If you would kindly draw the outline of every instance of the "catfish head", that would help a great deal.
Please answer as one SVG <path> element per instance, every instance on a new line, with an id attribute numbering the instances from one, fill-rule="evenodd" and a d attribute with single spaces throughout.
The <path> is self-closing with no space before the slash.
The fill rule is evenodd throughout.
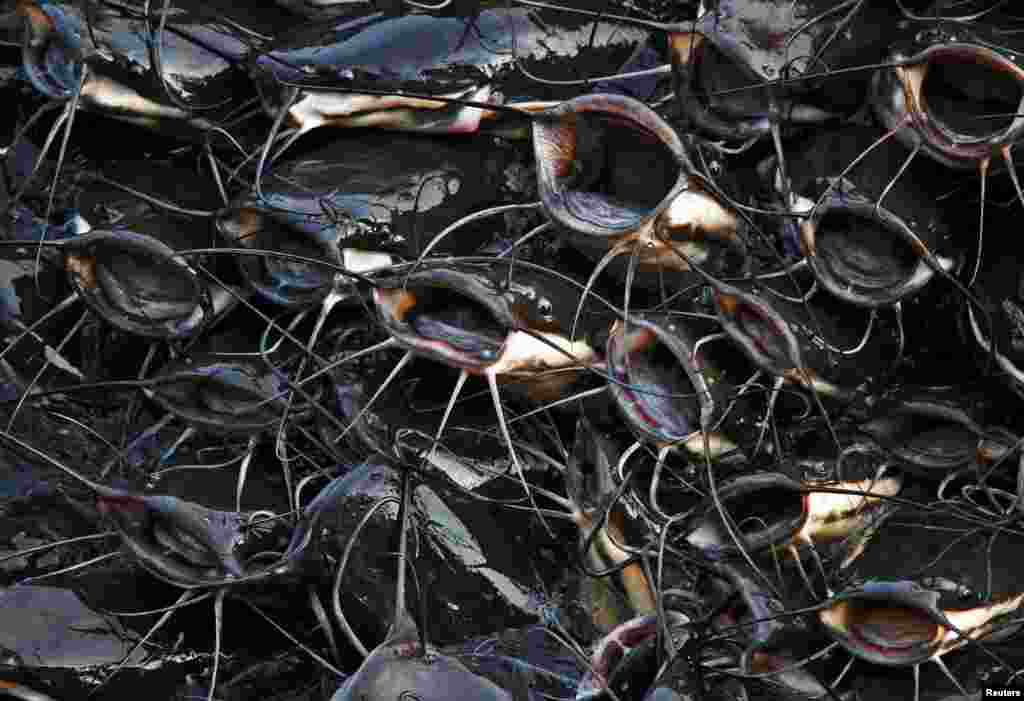
<path id="1" fill-rule="evenodd" d="M 888 666 L 911 666 L 931 660 L 992 632 L 999 619 L 1017 610 L 1024 599 L 1023 593 L 967 609 L 944 609 L 939 606 L 939 593 L 925 588 L 912 581 L 872 581 L 837 595 L 817 615 L 828 634 L 853 655 L 873 663 Z"/>
<path id="2" fill-rule="evenodd" d="M 641 440 L 660 446 L 681 443 L 690 453 L 704 455 L 704 441 L 701 431 L 707 428 L 709 445 L 714 458 L 738 448 L 725 434 L 727 427 L 722 425 L 726 415 L 730 385 L 713 360 L 708 345 L 701 345 L 686 318 L 660 315 L 633 317 L 628 322 L 616 321 L 609 335 L 606 355 L 610 374 L 609 391 L 616 405 L 632 430 Z"/>
<path id="3" fill-rule="evenodd" d="M 714 0 L 703 3 L 695 23 L 680 23 L 669 36 L 678 105 L 700 131 L 719 138 L 746 140 L 768 136 L 774 122 L 793 126 L 816 125 L 854 111 L 863 103 L 870 76 L 869 70 L 857 71 L 856 67 L 876 65 L 883 57 L 891 38 L 886 35 L 902 17 L 893 3 L 859 3 L 855 5 L 831 0 L 748 2 L 744 0 Z M 830 72 L 845 68 L 842 87 L 826 79 Z"/>
<path id="4" fill-rule="evenodd" d="M 402 347 L 446 365 L 478 374 L 537 376 L 546 371 L 587 365 L 599 356 L 585 334 L 571 338 L 574 316 L 580 296 L 575 288 L 551 276 L 510 262 L 489 264 L 429 264 L 407 276 L 398 276 L 382 282 L 372 293 L 378 316 L 384 327 Z"/>
<path id="5" fill-rule="evenodd" d="M 133 334 L 154 338 L 183 338 L 194 334 L 234 306 L 236 297 L 223 287 L 208 285 L 188 262 L 166 243 L 149 236 L 124 230 L 94 230 L 60 243 L 64 268 L 73 287 L 96 314 L 117 328 Z"/>
<path id="6" fill-rule="evenodd" d="M 957 257 L 950 252 L 953 213 L 938 201 L 940 193 L 924 161 L 907 160 L 911 153 L 901 144 L 892 142 L 878 143 L 885 135 L 870 127 L 851 126 L 814 134 L 797 152 L 786 155 L 791 182 L 787 188 L 793 200 L 789 210 L 801 217 L 796 222 L 799 249 L 820 285 L 832 295 L 849 304 L 869 308 L 893 305 L 923 289 L 938 272 L 950 272 L 957 266 Z M 774 170 L 775 189 L 781 197 L 787 189 L 777 164 Z M 785 221 L 784 229 L 793 222 Z"/>
<path id="7" fill-rule="evenodd" d="M 994 12 L 971 22 L 950 21 L 940 18 L 924 18 L 904 23 L 905 38 L 893 45 L 889 58 L 890 67 L 880 69 L 873 79 L 872 103 L 883 125 L 910 147 L 920 147 L 928 156 L 948 167 L 961 170 L 987 169 L 990 158 L 1001 153 L 1008 158 L 1009 150 L 1024 134 L 1024 65 L 1021 58 L 1023 45 L 1013 19 Z"/>
<path id="8" fill-rule="evenodd" d="M 895 496 L 901 491 L 902 481 L 899 475 L 890 474 L 862 480 L 836 481 L 797 481 L 781 473 L 764 472 L 739 476 L 722 484 L 718 491 L 720 503 L 735 523 L 739 537 L 746 551 L 754 554 L 772 551 L 778 554 L 801 557 L 807 548 L 821 549 L 838 560 L 841 568 L 845 568 L 862 552 L 867 539 L 895 509 L 885 498 Z M 717 507 L 710 499 L 699 506 L 690 521 L 687 541 L 713 559 L 739 557 L 739 551 L 721 520 Z"/>
<path id="9" fill-rule="evenodd" d="M 113 491 L 97 496 L 98 511 L 113 522 L 120 534 L 123 546 L 143 568 L 162 580 L 183 588 L 196 588 L 236 583 L 246 577 L 245 557 L 242 546 L 246 543 L 245 526 L 248 520 L 248 514 L 215 510 L 169 495 L 151 495 Z"/>
<path id="10" fill-rule="evenodd" d="M 690 260 L 713 272 L 739 274 L 747 268 L 746 224 L 711 184 L 698 176 L 677 132 L 642 102 L 622 95 L 594 93 L 577 98 L 534 116 L 533 139 L 538 172 L 538 189 L 547 216 L 569 235 L 570 242 L 592 257 L 603 258 L 601 268 L 614 257 L 635 251 L 639 270 L 690 270 Z"/>

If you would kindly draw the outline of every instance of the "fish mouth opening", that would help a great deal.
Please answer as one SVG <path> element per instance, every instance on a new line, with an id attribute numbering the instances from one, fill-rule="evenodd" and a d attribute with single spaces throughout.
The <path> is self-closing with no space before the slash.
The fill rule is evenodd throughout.
<path id="1" fill-rule="evenodd" d="M 82 77 L 83 63 L 80 42 L 75 38 L 73 30 L 67 26 L 67 19 L 60 9 L 52 6 L 42 6 L 29 2 L 18 2 L 18 11 L 25 19 L 25 24 L 22 52 L 22 63 L 26 74 L 34 88 L 47 98 L 54 100 L 65 100 L 71 98 Z"/>
<path id="2" fill-rule="evenodd" d="M 696 386 L 691 376 L 694 371 L 686 366 L 687 359 L 667 343 L 663 332 L 649 323 L 631 322 L 627 331 L 626 325 L 620 323 L 609 338 L 608 358 L 610 370 L 617 381 L 612 386 L 617 405 L 635 427 L 661 441 L 674 441 L 683 439 L 699 429 L 701 413 L 707 388 Z"/>
<path id="3" fill-rule="evenodd" d="M 695 93 L 694 98 L 700 100 L 706 107 L 727 120 L 738 120 L 756 118 L 766 118 L 771 112 L 771 100 L 770 87 L 757 87 L 759 82 L 732 59 L 709 42 L 705 41 L 692 53 L 693 61 L 692 86 Z"/>
<path id="4" fill-rule="evenodd" d="M 334 275 L 329 267 L 282 257 L 273 256 L 239 255 L 238 264 L 249 285 L 261 296 L 277 304 L 288 307 L 307 306 L 325 296 L 333 285 Z M 292 229 L 271 215 L 253 207 L 241 207 L 218 220 L 216 225 L 223 238 L 231 245 L 258 250 L 267 250 L 317 260 L 339 263 L 339 255 L 335 248 L 313 234 Z"/>
<path id="5" fill-rule="evenodd" d="M 943 637 L 945 629 L 924 610 L 894 602 L 853 599 L 821 612 L 821 619 L 829 629 L 840 636 L 844 646 L 854 654 L 879 664 L 897 666 L 916 663 L 928 659 Z"/>
<path id="6" fill-rule="evenodd" d="M 640 261 L 650 267 L 656 264 L 660 268 L 689 270 L 691 260 L 709 273 L 730 276 L 743 276 L 748 270 L 750 262 L 748 249 L 744 236 L 745 226 L 735 211 L 693 182 L 686 190 L 677 194 L 654 222 L 654 245 L 641 248 Z"/>
<path id="7" fill-rule="evenodd" d="M 432 284 L 412 283 L 406 287 L 390 289 L 379 288 L 374 291 L 374 300 L 385 325 L 396 339 L 411 350 L 437 359 L 447 365 L 464 369 L 481 371 L 498 362 L 513 331 L 511 323 L 502 319 L 494 305 L 478 295 L 453 285 L 436 282 Z"/>
<path id="8" fill-rule="evenodd" d="M 232 514 L 207 510 L 171 497 L 138 497 L 130 495 L 105 495 L 98 498 L 99 511 L 112 520 L 120 531 L 126 545 L 139 559 L 143 566 L 166 581 L 185 586 L 199 586 L 239 578 L 244 575 L 235 546 L 241 543 L 240 528 L 243 521 Z M 180 520 L 174 515 L 176 506 L 185 509 L 196 509 L 207 514 L 205 521 L 209 526 L 210 533 L 202 533 L 185 525 L 188 518 Z M 219 545 L 213 531 L 223 527 L 226 536 Z"/>
<path id="9" fill-rule="evenodd" d="M 736 525 L 737 533 L 743 540 L 744 547 L 755 552 L 774 547 L 784 547 L 789 544 L 805 523 L 808 515 L 808 498 L 793 485 L 769 475 L 765 478 L 741 479 L 723 487 L 720 493 L 724 507 Z M 712 506 L 705 510 L 703 517 L 696 523 L 688 537 L 690 543 L 704 549 L 730 552 L 735 551 L 735 544 L 721 520 L 716 508 Z"/>
<path id="10" fill-rule="evenodd" d="M 1024 99 L 1024 79 L 1018 70 L 1011 72 L 996 62 L 985 52 L 968 48 L 958 48 L 938 52 L 931 56 L 921 69 L 924 74 L 921 84 L 920 105 L 937 127 L 954 141 L 979 142 L 997 139 L 1007 132 L 1017 119 Z"/>
<path id="11" fill-rule="evenodd" d="M 964 421 L 957 421 L 951 417 L 935 413 L 906 411 L 864 425 L 863 430 L 882 445 L 887 450 L 904 462 L 927 468 L 951 468 L 966 464 L 975 457 L 981 435 L 979 428 Z"/>
<path id="12" fill-rule="evenodd" d="M 535 120 L 533 129 L 539 191 L 546 210 L 556 222 L 571 232 L 593 236 L 623 236 L 635 233 L 665 208 L 686 183 L 686 157 L 678 137 L 660 117 L 640 102 L 623 96 L 594 94 L 570 100 Z"/>
<path id="13" fill-rule="evenodd" d="M 193 270 L 167 246 L 153 239 L 125 232 L 90 232 L 70 245 L 63 263 L 74 286 L 84 299 L 99 315 L 112 324 L 130 332 L 152 337 L 175 337 L 185 335 L 193 330 L 211 309 L 210 302 Z"/>
<path id="14" fill-rule="evenodd" d="M 719 318 L 727 332 L 738 342 L 755 364 L 778 376 L 784 376 L 797 369 L 794 362 L 797 344 L 787 323 L 765 303 L 742 294 L 719 291 L 714 296 Z"/>
<path id="15" fill-rule="evenodd" d="M 869 203 L 859 205 L 844 204 L 823 206 L 815 218 L 802 224 L 802 244 L 812 270 L 819 281 L 833 295 L 858 306 L 874 307 L 892 304 L 921 289 L 934 275 L 934 270 L 922 258 L 924 245 L 906 225 L 890 213 Z M 939 258 L 940 265 L 951 270 L 955 261 Z"/>
<path id="16" fill-rule="evenodd" d="M 265 371 L 237 363 L 216 362 L 210 364 L 188 367 L 158 379 L 150 393 L 153 400 L 169 411 L 194 423 L 210 428 L 236 432 L 258 430 L 279 421 L 283 405 L 279 386 Z"/>

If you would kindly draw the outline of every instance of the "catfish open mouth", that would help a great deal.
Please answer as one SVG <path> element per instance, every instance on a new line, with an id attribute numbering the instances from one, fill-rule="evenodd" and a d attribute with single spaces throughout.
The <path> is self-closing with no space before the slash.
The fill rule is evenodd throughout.
<path id="1" fill-rule="evenodd" d="M 168 411 L 192 423 L 215 431 L 230 432 L 247 432 L 258 431 L 280 420 L 280 412 L 285 404 L 281 397 L 283 384 L 265 368 L 241 362 L 215 360 L 171 369 L 156 379 L 153 388 L 147 392 L 150 398 Z"/>
<path id="2" fill-rule="evenodd" d="M 921 106 L 936 125 L 954 139 L 987 140 L 999 137 L 1013 125 L 1024 98 L 1024 83 L 1020 77 L 1000 69 L 980 53 L 965 48 L 937 53 L 929 59 L 921 88 Z"/>
<path id="3" fill-rule="evenodd" d="M 615 237 L 636 232 L 668 205 L 671 195 L 681 190 L 687 181 L 688 160 L 678 136 L 660 117 L 639 101 L 619 95 L 592 94 L 568 101 L 536 117 L 533 128 L 534 147 L 538 170 L 538 187 L 546 210 L 556 222 L 571 232 L 592 236 Z"/>
<path id="4" fill-rule="evenodd" d="M 868 202 L 855 202 L 833 195 L 810 219 L 802 224 L 802 244 L 811 268 L 819 282 L 834 296 L 858 306 L 872 308 L 896 303 L 925 286 L 935 274 L 935 269 L 923 259 L 926 252 L 923 244 L 904 222 L 891 213 Z M 952 258 L 936 257 L 939 265 L 948 272 L 956 265 Z"/>
<path id="5" fill-rule="evenodd" d="M 933 619 L 926 611 L 902 604 L 871 600 L 852 600 L 843 602 L 819 613 L 821 620 L 848 650 L 861 657 L 882 665 L 899 666 L 918 663 L 930 658 L 944 637 L 945 628 Z"/>
<path id="6" fill-rule="evenodd" d="M 228 244 L 246 248 L 273 251 L 341 265 L 339 251 L 330 239 L 335 235 L 333 225 L 319 227 L 319 231 L 310 231 L 308 227 L 317 225 L 303 222 L 304 215 L 298 212 L 290 215 L 282 211 L 280 218 L 272 211 L 264 212 L 257 206 L 243 206 L 218 219 L 216 227 Z M 238 263 L 250 286 L 261 296 L 277 304 L 289 307 L 305 307 L 318 301 L 330 291 L 335 276 L 329 267 L 283 257 L 244 255 L 238 257 Z M 289 217 L 301 221 L 297 227 L 287 226 Z M 309 214 L 310 219 L 322 213 L 318 210 Z"/>
<path id="7" fill-rule="evenodd" d="M 937 44 L 912 56 L 894 55 L 899 66 L 876 74 L 874 85 L 874 103 L 879 116 L 887 128 L 900 132 L 896 135 L 913 148 L 918 138 L 923 139 L 926 153 L 948 167 L 973 169 L 990 159 L 995 149 L 1012 145 L 1024 130 L 1024 120 L 1021 116 L 1024 99 L 1024 70 L 1011 59 L 982 43 L 955 43 L 951 39 L 949 43 Z M 909 119 L 919 137 L 903 132 Z"/>
<path id="8" fill-rule="evenodd" d="M 513 328 L 510 311 L 504 310 L 499 297 L 483 297 L 468 290 L 449 279 L 448 283 L 441 281 L 412 282 L 407 287 L 391 289 L 379 288 L 374 291 L 374 301 L 385 325 L 394 338 L 411 350 L 439 361 L 449 366 L 481 372 L 496 363 L 502 354 Z"/>
<path id="9" fill-rule="evenodd" d="M 727 332 L 737 341 L 755 364 L 778 376 L 784 376 L 795 370 L 799 370 L 795 361 L 799 353 L 797 341 L 786 321 L 765 302 L 738 290 L 732 291 L 720 290 L 714 295 L 719 318 Z"/>
<path id="10" fill-rule="evenodd" d="M 755 552 L 774 546 L 781 547 L 788 545 L 804 524 L 808 515 L 808 498 L 794 486 L 769 474 L 744 480 L 740 479 L 722 488 L 720 494 L 724 507 L 735 523 L 739 536 L 743 539 L 745 548 Z M 711 505 L 695 523 L 687 539 L 691 544 L 702 549 L 718 553 L 735 551 L 735 544 L 721 521 L 716 508 Z"/>
<path id="11" fill-rule="evenodd" d="M 904 463 L 921 469 L 946 471 L 969 463 L 976 455 L 983 431 L 963 410 L 923 401 L 912 401 L 902 405 L 883 405 L 878 408 L 884 413 L 880 417 L 861 426 L 861 430 L 872 438 L 888 452 Z"/>
<path id="12" fill-rule="evenodd" d="M 45 97 L 55 100 L 70 99 L 81 79 L 83 64 L 80 44 L 64 13 L 56 7 L 44 5 L 40 7 L 31 2 L 18 2 L 18 10 L 25 18 L 25 26 L 22 56 L 22 65 L 31 84 Z"/>
<path id="13" fill-rule="evenodd" d="M 913 274 L 918 260 L 912 249 L 904 242 L 896 239 L 876 221 L 863 218 L 852 213 L 836 211 L 827 213 L 819 224 L 815 247 L 822 258 L 822 262 L 836 278 L 870 290 L 881 290 L 897 286 Z"/>
<path id="14" fill-rule="evenodd" d="M 129 332 L 151 337 L 179 337 L 193 332 L 213 309 L 208 295 L 201 285 L 197 275 L 171 248 L 150 237 L 121 231 L 115 232 L 95 231 L 68 241 L 64 264 L 72 283 L 89 306 L 110 323 Z"/>
<path id="15" fill-rule="evenodd" d="M 703 378 L 699 377 L 694 381 L 696 370 L 687 366 L 689 354 L 683 349 L 672 346 L 662 330 L 649 323 L 630 321 L 628 333 L 624 324 L 617 324 L 608 341 L 608 357 L 610 369 L 617 382 L 610 385 L 613 397 L 624 415 L 637 431 L 660 442 L 672 442 L 683 439 L 699 430 L 702 405 L 710 401 Z"/>
<path id="16" fill-rule="evenodd" d="M 243 542 L 242 529 L 244 517 L 240 514 L 213 510 L 170 496 L 137 496 L 129 494 L 107 494 L 98 497 L 98 509 L 113 521 L 122 535 L 124 544 L 139 560 L 144 567 L 160 578 L 180 586 L 196 587 L 241 577 L 245 574 L 236 548 Z"/>

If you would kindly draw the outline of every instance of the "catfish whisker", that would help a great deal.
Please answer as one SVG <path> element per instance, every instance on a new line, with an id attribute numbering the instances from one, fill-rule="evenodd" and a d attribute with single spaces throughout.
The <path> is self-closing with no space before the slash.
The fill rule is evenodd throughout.
<path id="1" fill-rule="evenodd" d="M 216 463 L 212 465 L 176 465 L 172 468 L 166 468 L 157 471 L 150 476 L 150 480 L 154 482 L 158 481 L 165 475 L 170 472 L 177 472 L 181 470 L 222 470 L 231 466 L 245 459 L 247 453 L 243 453 L 222 463 Z"/>
<path id="2" fill-rule="evenodd" d="M 336 444 L 359 422 L 376 401 L 380 397 L 402 369 L 412 360 L 415 355 L 413 351 L 407 351 L 397 363 L 385 379 L 370 398 L 367 401 L 352 421 L 332 442 Z"/>
<path id="3" fill-rule="evenodd" d="M 240 600 L 274 627 L 282 635 L 326 669 L 340 677 L 344 677 L 347 675 L 329 662 L 306 645 L 299 641 L 279 624 L 271 618 L 257 606 L 245 598 L 241 598 Z"/>
<path id="4" fill-rule="evenodd" d="M 182 608 L 196 604 L 213 596 L 213 591 L 199 594 L 193 598 L 187 598 L 183 595 L 173 604 L 163 607 L 141 611 L 121 612 L 103 609 L 103 613 L 118 617 L 138 617 L 154 615 L 154 614 L 172 612 L 178 608 Z M 186 590 L 186 593 L 193 592 L 196 590 Z M 131 654 L 125 657 L 130 658 Z"/>
<path id="5" fill-rule="evenodd" d="M 37 174 L 42 165 L 44 159 L 53 143 L 57 133 L 69 116 L 69 112 L 66 106 L 51 128 L 37 157 L 37 160 L 29 174 L 25 176 L 21 185 L 11 198 L 8 204 L 8 209 L 11 210 L 19 204 L 27 189 Z"/>
<path id="6" fill-rule="evenodd" d="M 519 415 L 513 417 L 508 420 L 509 425 L 556 407 L 574 402 L 591 396 L 595 396 L 603 393 L 607 391 L 607 387 L 600 387 L 581 391 L 577 393 L 561 399 L 553 401 Z"/>
<path id="7" fill-rule="evenodd" d="M 166 211 L 187 216 L 202 218 L 213 218 L 219 215 L 219 211 L 189 209 L 161 199 L 120 183 L 99 173 L 88 176 L 93 179 L 121 190 Z"/>
<path id="8" fill-rule="evenodd" d="M 496 374 L 487 370 L 485 374 L 488 383 L 499 426 L 508 451 L 509 456 L 513 464 L 525 492 L 529 498 L 530 503 L 542 524 L 551 537 L 554 537 L 554 532 L 538 508 L 525 477 L 525 473 L 520 463 L 512 442 L 501 401 Z"/>
<path id="9" fill-rule="evenodd" d="M 109 531 L 101 533 L 85 535 L 61 540 L 32 547 L 0 556 L 0 563 L 46 551 L 61 546 L 86 541 L 102 539 L 118 535 L 117 531 Z"/>
<path id="10" fill-rule="evenodd" d="M 57 182 L 60 176 L 60 172 L 64 162 L 71 132 L 81 96 L 82 90 L 88 75 L 89 69 L 88 64 L 83 64 L 80 79 L 72 95 L 67 107 L 67 122 L 58 156 L 44 217 L 44 224 L 48 231 L 52 214 Z M 42 295 L 38 277 L 38 268 L 42 254 L 41 245 L 36 252 L 36 264 L 37 268 L 35 282 L 37 291 Z"/>
<path id="11" fill-rule="evenodd" d="M 390 502 L 400 506 L 401 501 L 395 496 L 386 496 L 374 502 L 373 506 L 362 516 L 345 545 L 345 549 L 342 553 L 334 578 L 334 584 L 331 588 L 331 602 L 334 609 L 334 615 L 351 646 L 364 658 L 370 656 L 370 651 L 363 645 L 349 623 L 344 611 L 341 607 L 341 583 L 348 565 L 348 560 L 352 553 L 352 548 L 362 531 L 378 511 Z"/>
<path id="12" fill-rule="evenodd" d="M 123 459 L 142 443 L 155 437 L 157 433 L 165 428 L 174 418 L 173 413 L 167 413 L 153 425 L 143 431 L 122 449 L 109 459 L 105 463 L 99 474 L 99 479 L 104 479 L 112 467 Z"/>
<path id="13" fill-rule="evenodd" d="M 259 201 L 265 201 L 261 186 L 262 174 L 270 149 L 287 115 L 289 110 L 299 97 L 299 88 L 293 87 L 286 92 L 280 111 L 276 117 L 268 137 L 263 146 L 257 168 L 254 185 L 254 190 Z"/>
<path id="14" fill-rule="evenodd" d="M 973 287 L 980 269 L 983 253 L 985 214 L 985 205 L 987 177 L 991 160 L 986 158 L 979 162 L 980 186 L 979 223 L 978 243 L 975 262 L 971 275 L 967 284 L 967 288 Z"/>
<path id="15" fill-rule="evenodd" d="M 469 377 L 469 372 L 463 369 L 460 373 L 452 392 L 439 426 L 431 443 L 431 449 L 423 461 L 428 462 L 433 458 L 440 440 L 456 403 L 465 383 Z"/>
<path id="16" fill-rule="evenodd" d="M 216 592 L 214 600 L 214 632 L 215 640 L 213 654 L 213 666 L 211 674 L 210 689 L 207 697 L 207 701 L 214 701 L 214 697 L 219 669 L 219 665 L 221 654 L 223 615 L 223 605 L 226 592 L 226 588 L 219 588 Z"/>
<path id="17" fill-rule="evenodd" d="M 554 225 L 549 221 L 541 224 L 526 233 L 514 242 L 504 251 L 498 254 L 498 259 L 515 250 L 540 234 L 545 233 L 554 229 Z"/>
<path id="18" fill-rule="evenodd" d="M 52 359 L 48 357 L 39 370 L 22 395 L 21 399 L 15 407 L 7 424 L 6 430 L 10 431 L 22 406 L 44 373 L 52 365 Z M 55 350 L 58 356 L 64 347 L 81 328 L 89 317 L 89 313 L 87 310 L 79 319 L 71 329 L 67 333 Z"/>
<path id="19" fill-rule="evenodd" d="M 543 204 L 539 201 L 530 203 L 514 204 L 496 206 L 466 215 L 449 225 L 431 239 L 422 251 L 407 273 L 407 278 L 416 272 L 419 267 L 433 249 L 452 233 L 463 226 L 498 214 L 514 211 L 539 209 Z"/>
<path id="20" fill-rule="evenodd" d="M 341 663 L 341 656 L 334 633 L 333 629 L 327 617 L 326 611 L 314 586 L 310 586 L 308 590 L 310 604 L 312 609 L 320 627 L 323 631 L 334 659 L 336 663 Z"/>
<path id="21" fill-rule="evenodd" d="M 84 562 L 58 570 L 20 580 L 13 586 L 21 586 L 52 577 L 66 574 L 121 556 L 121 552 L 111 552 L 93 558 Z"/>
<path id="22" fill-rule="evenodd" d="M 621 242 L 612 247 L 600 260 L 595 266 L 582 292 L 579 303 L 575 312 L 570 334 L 570 341 L 576 341 L 576 331 L 583 307 L 592 288 L 596 282 L 597 278 L 614 259 L 629 249 L 629 243 L 625 242 Z M 622 315 L 625 317 L 625 310 Z"/>
<path id="23" fill-rule="evenodd" d="M 10 144 L 0 152 L 0 157 L 4 162 L 3 172 L 8 194 L 13 196 L 13 184 L 10 178 L 10 174 L 5 163 L 19 142 L 23 139 L 25 135 L 43 115 L 50 111 L 59 107 L 61 103 L 55 102 L 46 102 L 36 110 L 16 132 Z M 13 202 L 7 208 L 14 207 Z"/>
<path id="24" fill-rule="evenodd" d="M 189 604 L 195 593 L 191 590 L 185 589 L 175 603 L 165 609 L 163 614 L 121 659 L 105 677 L 101 687 L 106 684 L 124 668 L 131 659 L 170 619 L 177 610 Z"/>

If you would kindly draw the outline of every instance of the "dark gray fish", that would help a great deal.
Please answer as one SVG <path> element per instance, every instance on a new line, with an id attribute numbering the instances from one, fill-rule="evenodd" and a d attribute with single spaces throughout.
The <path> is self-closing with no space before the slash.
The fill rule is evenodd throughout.
<path id="1" fill-rule="evenodd" d="M 225 114 L 237 106 L 247 91 L 243 73 L 236 68 L 255 45 L 268 38 L 259 31 L 274 31 L 289 15 L 255 4 L 245 8 L 228 3 L 164 3 L 162 9 L 143 2 L 109 3 L 102 0 L 62 0 L 58 2 L 26 2 L 19 7 L 26 19 L 26 37 L 22 63 L 31 83 L 42 95 L 53 100 L 68 100 L 80 89 L 82 106 L 108 116 L 174 134 L 194 134 L 213 125 L 205 115 Z M 240 22 L 230 20 L 230 14 L 240 15 Z"/>
<path id="2" fill-rule="evenodd" d="M 487 701 L 511 701 L 512 695 L 488 679 L 475 673 L 455 657 L 444 653 L 426 643 L 413 619 L 406 609 L 405 588 L 408 546 L 406 541 L 412 506 L 411 486 L 407 474 L 403 485 L 398 572 L 393 622 L 384 641 L 372 650 L 353 675 L 348 678 L 332 697 L 332 701 L 381 701 L 410 696 L 426 701 L 449 699 L 454 697 Z"/>
<path id="3" fill-rule="evenodd" d="M 829 606 L 818 613 L 818 618 L 829 634 L 854 656 L 872 663 L 888 666 L 915 666 L 938 658 L 992 632 L 999 619 L 1016 611 L 1024 601 L 1024 594 L 1010 596 L 967 609 L 947 609 L 939 607 L 939 594 L 910 581 L 874 580 L 832 597 Z"/>
<path id="4" fill-rule="evenodd" d="M 575 367 L 594 361 L 599 356 L 590 339 L 599 324 L 587 317 L 574 339 L 572 332 L 580 295 L 577 288 L 553 276 L 525 266 L 502 261 L 491 263 L 424 263 L 417 272 L 382 280 L 372 294 L 379 317 L 384 327 L 399 344 L 417 354 L 472 373 L 525 378 L 543 378 L 546 371 Z M 590 305 L 588 312 L 594 316 L 603 316 Z"/>
<path id="5" fill-rule="evenodd" d="M 836 564 L 839 570 L 847 568 L 863 551 L 871 537 L 897 508 L 885 498 L 899 495 L 903 480 L 897 475 L 887 475 L 859 480 L 837 481 L 820 480 L 799 482 L 783 474 L 766 472 L 742 475 L 721 484 L 718 490 L 719 500 L 736 525 L 738 536 L 745 550 L 752 554 L 767 554 L 785 560 L 803 557 L 809 548 L 818 551 L 823 558 Z M 713 500 L 706 499 L 695 511 L 688 523 L 687 541 L 713 559 L 739 557 L 739 551 L 724 524 Z M 848 494 L 825 491 L 830 489 L 853 492 Z"/>
<path id="6" fill-rule="evenodd" d="M 695 263 L 713 274 L 741 274 L 749 268 L 745 223 L 710 183 L 700 177 L 677 131 L 642 102 L 622 95 L 594 93 L 567 101 L 534 117 L 533 140 L 538 172 L 538 188 L 546 215 L 567 233 L 570 243 L 599 262 L 595 275 L 615 258 L 633 254 L 640 272 L 689 271 Z"/>
<path id="7" fill-rule="evenodd" d="M 978 456 L 979 444 L 987 432 L 976 415 L 976 400 L 959 389 L 953 391 L 929 390 L 925 388 L 916 389 L 903 389 L 878 402 L 872 407 L 870 420 L 860 426 L 860 430 L 876 442 L 890 455 L 920 474 L 942 479 L 954 469 L 970 464 Z"/>
<path id="8" fill-rule="evenodd" d="M 712 282 L 714 304 L 720 322 L 726 331 L 757 366 L 776 377 L 846 403 L 856 399 L 855 388 L 862 388 L 874 379 L 884 376 L 900 359 L 901 341 L 898 324 L 886 323 L 878 312 L 855 307 L 827 294 L 806 294 L 811 287 L 797 271 L 793 276 L 804 289 L 795 289 L 787 275 L 732 283 Z"/>
<path id="9" fill-rule="evenodd" d="M 884 141 L 885 133 L 870 127 L 849 126 L 815 133 L 795 151 L 786 154 L 790 184 L 781 183 L 782 171 L 774 168 L 775 187 L 781 197 L 788 191 L 793 199 L 789 209 L 803 218 L 783 221 L 783 237 L 793 237 L 819 283 L 831 294 L 848 303 L 869 308 L 893 305 L 917 293 L 940 272 L 950 273 L 957 267 L 959 258 L 951 239 L 956 226 L 956 210 L 938 199 L 944 192 L 942 183 L 934 178 L 927 162 L 915 158 L 902 144 Z"/>
<path id="10" fill-rule="evenodd" d="M 242 196 L 216 222 L 222 237 L 229 246 L 277 251 L 330 262 L 362 273 L 389 262 L 385 253 L 411 259 L 421 253 L 432 236 L 462 217 L 498 202 L 511 156 L 488 140 L 453 141 L 422 136 L 370 132 L 333 141 L 293 160 L 277 164 L 263 175 L 261 189 Z M 335 271 L 325 267 L 274 257 L 238 256 L 238 262 L 251 286 L 262 296 L 280 305 L 304 307 L 328 294 L 334 283 Z M 479 246 L 480 232 L 468 229 L 436 247 L 436 253 L 471 252 Z M 472 243 L 465 238 L 476 235 Z"/>
<path id="11" fill-rule="evenodd" d="M 669 37 L 679 106 L 696 128 L 715 137 L 742 140 L 767 136 L 775 125 L 793 126 L 814 125 L 852 113 L 863 104 L 873 67 L 882 60 L 902 16 L 894 3 L 851 3 L 828 0 L 746 2 L 742 0 L 715 0 L 703 3 L 696 23 L 677 23 Z M 841 79 L 827 79 L 830 73 L 848 68 Z"/>
<path id="12" fill-rule="evenodd" d="M 902 38 L 893 45 L 889 56 L 892 66 L 880 70 L 874 78 L 871 99 L 877 115 L 884 125 L 909 147 L 922 149 L 929 157 L 950 168 L 987 172 L 991 161 L 1002 158 L 1013 168 L 1009 150 L 1024 134 L 1024 120 L 1020 116 L 1024 92 L 1024 69 L 1019 17 L 999 8 L 991 8 L 972 21 L 965 22 L 949 17 L 950 11 L 940 12 L 939 17 L 919 16 L 900 25 Z M 967 8 L 955 8 L 951 13 L 958 14 Z"/>
<path id="13" fill-rule="evenodd" d="M 727 415 L 733 408 L 730 401 L 736 388 L 715 361 L 713 347 L 701 343 L 695 332 L 697 325 L 684 317 L 661 315 L 636 315 L 627 322 L 617 321 L 609 334 L 606 356 L 612 381 L 608 384 L 611 397 L 633 431 L 641 440 L 659 446 L 680 445 L 694 455 L 704 455 L 704 437 L 701 432 L 706 425 L 709 429 L 707 439 L 711 457 L 718 457 L 737 450 L 736 438 L 729 429 L 736 427 Z"/>
<path id="14" fill-rule="evenodd" d="M 443 97 L 535 110 L 590 88 L 577 72 L 582 64 L 599 77 L 615 74 L 634 50 L 648 39 L 649 31 L 611 21 L 594 21 L 593 13 L 602 9 L 593 3 L 574 0 L 543 7 L 483 6 L 463 13 L 456 9 L 448 14 L 410 12 L 396 16 L 367 9 L 362 17 L 306 27 L 272 45 L 252 61 L 252 73 L 271 115 L 286 109 L 291 123 L 304 132 L 323 125 L 344 127 L 371 126 L 395 130 L 442 133 L 477 132 L 481 124 L 503 116 L 503 112 L 444 102 Z"/>

